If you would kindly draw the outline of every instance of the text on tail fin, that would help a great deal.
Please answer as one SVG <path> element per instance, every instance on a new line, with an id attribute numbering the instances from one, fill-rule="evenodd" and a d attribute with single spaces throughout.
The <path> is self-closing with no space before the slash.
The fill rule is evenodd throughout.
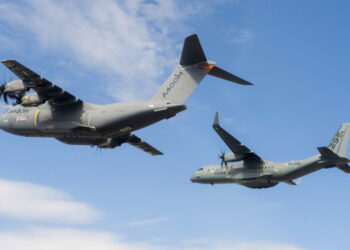
<path id="1" fill-rule="evenodd" d="M 338 155 L 345 158 L 348 145 L 348 143 L 350 132 L 350 123 L 344 123 L 340 128 L 329 145 L 328 148 Z"/>

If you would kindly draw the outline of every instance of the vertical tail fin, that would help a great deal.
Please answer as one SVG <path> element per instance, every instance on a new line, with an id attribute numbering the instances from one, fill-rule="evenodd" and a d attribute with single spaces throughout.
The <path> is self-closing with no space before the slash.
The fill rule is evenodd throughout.
<path id="1" fill-rule="evenodd" d="M 215 66 L 215 62 L 208 61 L 203 51 L 202 47 L 196 34 L 186 37 L 184 44 L 181 57 L 179 64 L 174 71 L 163 84 L 153 97 L 152 100 L 168 100 L 175 103 L 181 104 L 185 102 L 185 101 L 198 85 L 204 77 L 208 74 L 230 81 L 246 85 L 252 85 L 251 83 L 244 80 Z"/>
<path id="2" fill-rule="evenodd" d="M 350 123 L 343 123 L 341 127 L 340 127 L 338 131 L 329 145 L 328 148 L 336 154 L 341 157 L 346 157 L 350 132 Z"/>

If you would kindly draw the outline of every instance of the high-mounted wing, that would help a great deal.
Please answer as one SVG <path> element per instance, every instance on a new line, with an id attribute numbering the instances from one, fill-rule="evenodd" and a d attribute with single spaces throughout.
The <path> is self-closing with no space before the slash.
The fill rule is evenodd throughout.
<path id="1" fill-rule="evenodd" d="M 67 105 L 72 104 L 81 103 L 81 100 L 47 80 L 31 70 L 26 67 L 15 60 L 5 60 L 1 62 L 18 77 L 22 80 L 25 86 L 32 89 L 37 92 L 40 98 L 44 100 L 47 100 L 50 104 L 55 105 Z"/>
<path id="2" fill-rule="evenodd" d="M 225 143 L 231 150 L 234 154 L 241 156 L 243 160 L 261 160 L 261 158 L 248 148 L 235 138 L 226 131 L 219 125 L 218 116 L 218 112 L 216 112 L 215 119 L 214 118 L 213 128 Z"/>
<path id="3" fill-rule="evenodd" d="M 131 145 L 136 147 L 141 150 L 152 155 L 163 155 L 163 153 L 156 149 L 152 146 L 147 143 L 138 137 L 133 134 L 131 134 L 126 142 Z"/>

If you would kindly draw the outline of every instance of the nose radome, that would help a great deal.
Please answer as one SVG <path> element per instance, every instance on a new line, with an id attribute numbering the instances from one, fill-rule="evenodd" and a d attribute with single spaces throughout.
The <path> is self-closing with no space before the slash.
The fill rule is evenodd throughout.
<path id="1" fill-rule="evenodd" d="M 190 177 L 191 182 L 195 182 L 201 177 L 195 173 L 191 176 L 191 179 Z"/>
<path id="2" fill-rule="evenodd" d="M 192 181 L 190 182 L 195 182 L 195 174 L 193 174 L 190 179 Z"/>
<path id="3" fill-rule="evenodd" d="M 2 113 L 0 116 L 0 129 L 5 129 L 6 128 L 3 115 Z"/>

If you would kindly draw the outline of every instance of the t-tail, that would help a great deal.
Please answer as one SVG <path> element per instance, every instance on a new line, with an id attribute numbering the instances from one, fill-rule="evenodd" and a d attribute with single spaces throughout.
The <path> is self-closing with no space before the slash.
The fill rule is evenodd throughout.
<path id="1" fill-rule="evenodd" d="M 198 38 L 196 34 L 186 37 L 183 47 L 181 58 L 178 66 L 152 98 L 152 100 L 168 100 L 174 103 L 183 104 L 189 96 L 199 84 L 201 81 L 207 74 L 233 82 L 244 85 L 251 85 L 253 84 L 228 72 L 225 71 L 215 65 L 216 62 L 208 61 L 204 53 Z"/>
<path id="2" fill-rule="evenodd" d="M 348 162 L 350 162 L 350 161 L 346 156 L 347 151 L 350 132 L 350 123 L 343 123 L 336 134 L 331 142 L 328 147 L 319 147 L 318 149 L 322 156 L 323 157 L 329 159 L 332 163 L 333 161 L 335 166 L 341 170 L 347 173 L 350 173 L 350 166 L 348 166 Z"/>

